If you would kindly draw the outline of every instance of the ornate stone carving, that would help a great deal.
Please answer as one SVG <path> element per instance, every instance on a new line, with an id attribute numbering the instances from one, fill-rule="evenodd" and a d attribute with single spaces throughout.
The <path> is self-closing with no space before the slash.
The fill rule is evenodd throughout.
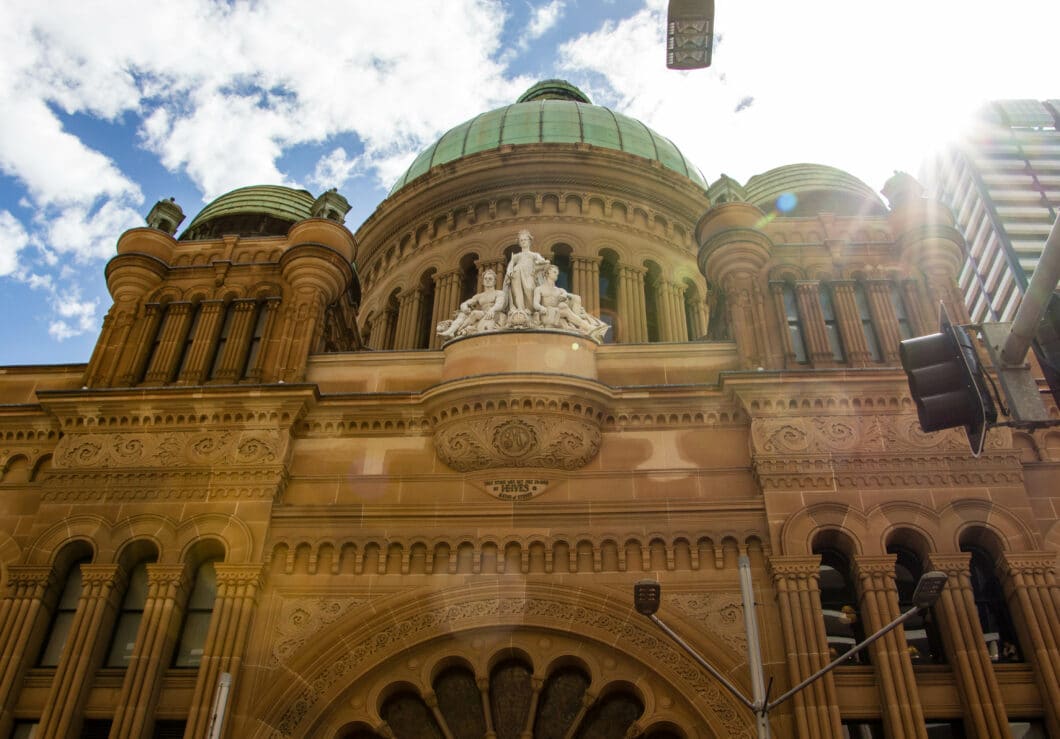
<path id="1" fill-rule="evenodd" d="M 295 654 L 320 630 L 355 609 L 363 607 L 369 602 L 367 598 L 350 598 L 338 599 L 321 597 L 285 600 L 281 607 L 276 628 L 276 633 L 270 658 L 274 665 L 285 662 L 291 655 Z"/>
<path id="2" fill-rule="evenodd" d="M 174 468 L 222 465 L 233 466 L 270 464 L 281 462 L 287 444 L 277 430 L 251 430 L 239 432 L 217 430 L 213 431 L 172 431 L 158 434 L 102 433 L 68 434 L 58 443 L 54 457 L 54 464 L 57 469 L 100 469 L 130 467 L 161 467 Z"/>
<path id="3" fill-rule="evenodd" d="M 731 649 L 738 654 L 746 653 L 747 638 L 743 622 L 743 609 L 741 597 L 738 593 L 675 593 L 667 596 L 667 605 L 696 621 L 701 626 L 707 627 Z"/>
<path id="4" fill-rule="evenodd" d="M 546 625 L 561 624 L 566 630 L 596 631 L 624 645 L 625 649 L 645 654 L 656 669 L 673 675 L 685 682 L 714 714 L 725 728 L 727 736 L 748 738 L 752 735 L 744 716 L 735 703 L 700 667 L 661 636 L 624 615 L 620 616 L 595 608 L 555 598 L 489 596 L 483 599 L 435 605 L 429 609 L 398 616 L 386 628 L 345 641 L 345 646 L 322 668 L 302 676 L 303 689 L 283 703 L 286 707 L 273 725 L 276 736 L 300 736 L 300 725 L 319 700 L 329 694 L 336 682 L 349 680 L 381 653 L 392 652 L 429 637 L 440 630 L 449 632 L 454 625 L 538 623 Z"/>
<path id="5" fill-rule="evenodd" d="M 533 415 L 528 413 L 520 416 L 489 414 L 458 418 L 439 427 L 434 438 L 436 450 L 444 462 L 460 472 L 509 467 L 542 467 L 552 469 L 574 470 L 583 466 L 597 454 L 601 439 L 599 426 L 580 418 L 564 418 L 551 415 Z"/>

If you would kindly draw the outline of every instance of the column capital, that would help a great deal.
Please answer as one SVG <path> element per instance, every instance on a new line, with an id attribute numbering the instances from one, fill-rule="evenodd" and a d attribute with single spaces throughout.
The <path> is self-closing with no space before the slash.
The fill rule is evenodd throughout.
<path id="1" fill-rule="evenodd" d="M 186 568 L 183 564 L 171 565 L 153 563 L 147 565 L 146 570 L 149 585 L 156 585 L 166 587 L 172 586 L 181 587 L 187 583 L 187 575 Z"/>
<path id="2" fill-rule="evenodd" d="M 971 553 L 963 552 L 946 554 L 935 553 L 929 554 L 929 560 L 928 565 L 933 569 L 941 571 L 951 577 L 960 576 L 969 576 Z"/>
<path id="3" fill-rule="evenodd" d="M 858 578 L 862 581 L 862 590 L 877 589 L 863 582 L 882 576 L 885 582 L 893 583 L 895 579 L 895 572 L 896 556 L 891 554 L 884 555 L 863 555 L 854 557 L 854 564 Z"/>
<path id="4" fill-rule="evenodd" d="M 124 574 L 118 564 L 105 564 L 87 563 L 80 565 L 81 576 L 83 584 L 97 583 L 102 584 L 113 584 Z"/>
<path id="5" fill-rule="evenodd" d="M 998 567 L 999 571 L 1009 576 L 1018 574 L 1029 575 L 1041 575 L 1046 576 L 1055 575 L 1057 567 L 1057 553 L 1040 551 L 1031 551 L 1027 552 L 1005 552 L 1000 559 Z"/>
<path id="6" fill-rule="evenodd" d="M 769 569 L 774 581 L 785 579 L 811 577 L 815 579 L 819 576 L 821 559 L 819 555 L 790 555 L 788 556 L 773 556 L 769 558 Z"/>
<path id="7" fill-rule="evenodd" d="M 24 595 L 18 591 L 31 590 L 33 596 L 41 595 L 55 583 L 55 577 L 53 569 L 47 566 L 25 565 L 12 565 L 8 568 L 7 585 L 8 592 L 12 595 Z"/>
<path id="8" fill-rule="evenodd" d="M 215 568 L 218 584 L 235 585 L 252 585 L 257 586 L 261 583 L 263 571 L 262 566 L 258 564 L 240 564 L 216 563 Z"/>

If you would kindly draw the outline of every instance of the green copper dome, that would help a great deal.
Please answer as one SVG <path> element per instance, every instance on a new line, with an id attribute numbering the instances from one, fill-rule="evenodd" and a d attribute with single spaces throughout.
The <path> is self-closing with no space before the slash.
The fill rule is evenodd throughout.
<path id="1" fill-rule="evenodd" d="M 547 80 L 535 84 L 520 97 L 517 103 L 483 113 L 449 130 L 433 145 L 419 154 L 407 171 L 399 178 L 391 190 L 391 195 L 433 168 L 469 155 L 509 145 L 552 143 L 583 143 L 602 148 L 617 150 L 658 162 L 664 167 L 690 179 L 705 190 L 706 184 L 699 170 L 683 156 L 674 144 L 639 121 L 591 103 L 588 97 L 578 88 L 563 80 Z"/>
<path id="2" fill-rule="evenodd" d="M 215 237 L 221 233 L 238 233 L 242 235 L 283 235 L 291 224 L 309 218 L 315 198 L 310 192 L 281 186 L 257 185 L 237 189 L 220 196 L 207 205 L 193 220 L 181 236 L 181 241 Z"/>

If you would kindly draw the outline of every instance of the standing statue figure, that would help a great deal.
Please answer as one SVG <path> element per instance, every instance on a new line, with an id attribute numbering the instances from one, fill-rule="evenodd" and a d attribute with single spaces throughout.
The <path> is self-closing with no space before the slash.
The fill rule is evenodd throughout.
<path id="1" fill-rule="evenodd" d="M 491 268 L 485 271 L 482 278 L 484 289 L 461 304 L 453 319 L 441 322 L 436 329 L 438 334 L 451 339 L 459 334 L 478 333 L 503 328 L 505 321 L 504 309 L 505 293 L 495 288 L 497 273 Z"/>
<path id="2" fill-rule="evenodd" d="M 509 323 L 513 327 L 529 327 L 535 290 L 539 282 L 538 275 L 549 262 L 541 255 L 530 250 L 534 239 L 529 231 L 524 229 L 518 235 L 520 251 L 513 254 L 507 266 L 502 287 L 507 297 Z"/>
<path id="3" fill-rule="evenodd" d="M 535 322 L 544 328 L 551 328 L 563 330 L 575 330 L 602 341 L 609 326 L 605 323 L 587 313 L 582 305 L 580 297 L 555 285 L 559 272 L 558 268 L 551 264 L 547 267 L 545 283 L 535 288 L 533 296 L 533 305 L 535 312 Z"/>

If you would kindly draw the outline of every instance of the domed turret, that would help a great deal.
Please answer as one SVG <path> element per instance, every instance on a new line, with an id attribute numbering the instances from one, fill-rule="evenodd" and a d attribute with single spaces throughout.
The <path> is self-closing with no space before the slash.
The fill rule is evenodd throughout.
<path id="1" fill-rule="evenodd" d="M 315 198 L 308 191 L 273 185 L 258 185 L 236 189 L 217 198 L 206 206 L 193 220 L 180 237 L 181 241 L 216 238 L 224 234 L 237 234 L 243 236 L 284 236 L 292 224 L 311 217 Z"/>

